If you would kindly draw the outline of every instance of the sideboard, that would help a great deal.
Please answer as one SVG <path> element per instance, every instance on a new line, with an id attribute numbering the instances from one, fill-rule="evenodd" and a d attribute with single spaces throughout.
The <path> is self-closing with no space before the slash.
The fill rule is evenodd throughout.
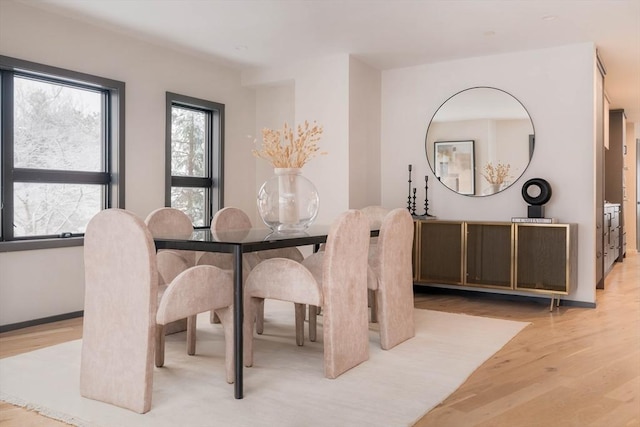
<path id="1" fill-rule="evenodd" d="M 414 283 L 418 285 L 452 287 L 482 288 L 502 293 L 518 293 L 544 294 L 551 297 L 551 309 L 555 299 L 558 305 L 562 295 L 568 295 L 575 286 L 577 266 L 577 224 L 548 224 L 430 220 L 416 220 L 414 239 Z"/>

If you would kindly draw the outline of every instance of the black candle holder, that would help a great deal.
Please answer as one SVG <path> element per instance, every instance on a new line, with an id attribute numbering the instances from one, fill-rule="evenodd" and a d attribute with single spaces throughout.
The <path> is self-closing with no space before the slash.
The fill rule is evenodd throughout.
<path id="1" fill-rule="evenodd" d="M 416 188 L 413 188 L 413 199 L 411 211 L 411 214 L 414 215 L 416 214 Z"/>
<path id="2" fill-rule="evenodd" d="M 417 189 L 412 187 L 412 166 L 410 163 L 408 166 L 409 180 L 408 178 L 409 190 L 407 201 L 407 209 L 413 217 L 418 218 L 426 219 L 427 218 L 435 218 L 434 215 L 429 214 L 428 209 L 429 209 L 428 196 L 428 177 L 429 176 L 425 175 L 425 192 L 424 209 L 425 211 L 423 215 L 416 215 L 416 195 Z"/>
<path id="3" fill-rule="evenodd" d="M 429 214 L 428 211 L 428 177 L 429 176 L 425 175 L 425 201 L 424 206 L 425 212 L 423 216 L 428 217 L 433 217 L 433 215 Z"/>
<path id="4" fill-rule="evenodd" d="M 411 182 L 412 184 L 411 174 L 412 170 L 412 166 L 410 163 L 408 166 L 409 180 L 408 178 L 409 190 L 407 204 L 407 209 L 411 214 L 411 205 L 412 207 L 411 198 L 411 191 L 412 187 Z"/>

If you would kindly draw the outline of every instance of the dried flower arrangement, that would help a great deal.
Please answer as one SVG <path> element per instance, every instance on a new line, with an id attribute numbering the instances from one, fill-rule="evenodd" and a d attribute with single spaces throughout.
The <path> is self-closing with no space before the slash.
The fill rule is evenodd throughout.
<path id="1" fill-rule="evenodd" d="M 490 162 L 484 166 L 484 172 L 481 172 L 482 176 L 491 184 L 502 184 L 510 177 L 509 172 L 510 168 L 510 164 L 506 164 L 498 162 L 496 166 L 495 166 Z"/>
<path id="2" fill-rule="evenodd" d="M 319 148 L 317 144 L 320 139 L 323 130 L 322 126 L 318 125 L 314 122 L 312 127 L 306 120 L 303 125 L 297 125 L 297 138 L 294 139 L 293 129 L 285 122 L 282 131 L 265 128 L 262 131 L 263 141 L 261 150 L 251 150 L 254 156 L 268 160 L 276 168 L 300 168 L 318 154 L 328 154 L 325 152 L 319 152 Z M 284 138 L 284 144 L 281 143 Z"/>

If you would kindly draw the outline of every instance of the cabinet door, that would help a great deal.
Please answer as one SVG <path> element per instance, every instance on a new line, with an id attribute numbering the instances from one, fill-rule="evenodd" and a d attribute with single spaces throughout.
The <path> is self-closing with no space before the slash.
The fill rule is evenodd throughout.
<path id="1" fill-rule="evenodd" d="M 463 222 L 420 221 L 419 225 L 418 242 L 418 283 L 462 284 L 463 270 L 462 262 Z"/>
<path id="2" fill-rule="evenodd" d="M 569 261 L 570 257 L 570 229 L 568 225 L 545 225 L 517 224 L 516 229 L 516 242 L 515 289 L 530 290 L 564 293 L 568 293 L 570 280 L 571 266 Z"/>
<path id="3" fill-rule="evenodd" d="M 466 247 L 466 284 L 502 288 L 512 288 L 512 228 L 511 224 L 486 224 L 466 223 L 467 242 Z"/>

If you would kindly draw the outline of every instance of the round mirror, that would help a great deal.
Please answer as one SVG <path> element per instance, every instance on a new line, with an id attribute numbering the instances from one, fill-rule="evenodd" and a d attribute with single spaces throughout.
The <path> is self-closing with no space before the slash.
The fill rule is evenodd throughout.
<path id="1" fill-rule="evenodd" d="M 427 129 L 425 144 L 427 159 L 437 179 L 448 188 L 460 194 L 475 196 L 484 196 L 494 194 L 511 186 L 525 171 L 533 154 L 535 141 L 533 124 L 527 111 L 518 100 L 506 92 L 495 88 L 485 87 L 474 87 L 457 93 L 445 101 L 435 113 Z"/>

